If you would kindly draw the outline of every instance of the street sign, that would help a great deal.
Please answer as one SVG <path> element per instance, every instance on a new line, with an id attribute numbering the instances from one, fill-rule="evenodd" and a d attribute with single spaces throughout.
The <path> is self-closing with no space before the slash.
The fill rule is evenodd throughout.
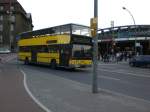
<path id="1" fill-rule="evenodd" d="M 91 18 L 90 23 L 91 35 L 93 37 L 95 37 L 97 33 L 97 18 Z"/>
<path id="2" fill-rule="evenodd" d="M 111 27 L 114 27 L 114 21 L 111 21 Z"/>

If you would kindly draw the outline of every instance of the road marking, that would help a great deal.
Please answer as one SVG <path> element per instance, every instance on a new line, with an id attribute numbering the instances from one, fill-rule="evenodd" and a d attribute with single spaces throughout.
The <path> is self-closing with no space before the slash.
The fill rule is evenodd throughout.
<path id="1" fill-rule="evenodd" d="M 136 76 L 143 77 L 150 78 L 150 75 L 140 75 L 132 73 L 128 73 L 124 71 L 124 72 L 119 71 L 115 71 L 111 70 L 110 72 L 110 70 L 102 69 L 97 69 L 99 70 L 113 73 L 118 73 L 128 75 Z"/>
<path id="2" fill-rule="evenodd" d="M 41 107 L 44 111 L 49 112 L 53 112 L 50 110 L 42 104 L 39 100 L 35 98 L 31 91 L 29 89 L 27 85 L 27 81 L 26 74 L 23 70 L 20 69 L 20 70 L 24 76 L 24 80 L 23 81 L 25 89 L 29 95 L 33 100 L 36 104 L 37 102 L 37 105 Z"/>
<path id="3" fill-rule="evenodd" d="M 100 64 L 97 64 L 101 66 L 106 65 L 106 66 L 109 65 L 116 65 L 116 63 L 109 63 L 103 64 L 104 63 Z"/>
<path id="4" fill-rule="evenodd" d="M 108 93 L 110 93 L 116 95 L 125 97 L 136 100 L 142 101 L 148 103 L 150 103 L 150 101 L 148 100 L 144 100 L 146 99 L 139 98 L 132 96 L 126 95 L 122 93 L 116 92 L 111 90 L 100 88 L 99 89 Z"/>
<path id="5" fill-rule="evenodd" d="M 119 81 L 121 79 L 110 77 L 101 75 L 97 77 L 107 79 Z"/>

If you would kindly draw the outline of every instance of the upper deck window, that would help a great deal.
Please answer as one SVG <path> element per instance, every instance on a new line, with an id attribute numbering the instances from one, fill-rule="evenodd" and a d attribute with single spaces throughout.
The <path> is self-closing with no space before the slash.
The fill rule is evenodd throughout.
<path id="1" fill-rule="evenodd" d="M 75 24 L 64 24 L 66 25 L 62 25 L 48 28 L 38 30 L 26 32 L 21 34 L 21 38 L 28 38 L 37 37 L 45 35 L 55 35 L 66 34 L 70 35 L 73 34 L 80 35 L 89 36 L 90 34 L 90 29 L 89 27 Z"/>
<path id="2" fill-rule="evenodd" d="M 73 24 L 72 27 L 72 34 L 80 35 L 89 36 L 90 36 L 90 28 L 86 26 L 78 25 Z"/>

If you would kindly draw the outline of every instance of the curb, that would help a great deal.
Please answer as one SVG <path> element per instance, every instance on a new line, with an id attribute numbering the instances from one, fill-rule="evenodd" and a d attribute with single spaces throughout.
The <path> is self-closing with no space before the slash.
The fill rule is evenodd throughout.
<path id="1" fill-rule="evenodd" d="M 20 69 L 20 70 L 24 77 L 23 84 L 25 88 L 25 89 L 28 94 L 36 104 L 46 112 L 53 112 L 46 107 L 37 99 L 36 100 L 36 96 L 35 98 L 34 96 L 30 90 L 27 85 L 27 81 L 26 74 L 23 70 Z"/>

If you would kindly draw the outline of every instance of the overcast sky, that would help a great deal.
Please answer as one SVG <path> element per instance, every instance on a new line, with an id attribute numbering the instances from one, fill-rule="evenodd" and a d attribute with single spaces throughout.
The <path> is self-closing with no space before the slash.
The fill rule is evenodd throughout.
<path id="1" fill-rule="evenodd" d="M 31 13 L 33 21 L 34 29 L 40 29 L 48 27 L 70 23 L 76 23 L 86 25 L 90 25 L 90 20 L 93 16 L 94 9 L 93 8 L 93 1 L 95 0 L 18 0 L 23 7 L 26 11 L 27 13 Z M 149 14 L 150 8 L 150 0 L 98 0 L 98 8 L 99 6 L 98 13 L 98 27 L 101 28 L 106 28 L 111 26 L 111 21 L 114 21 L 114 25 L 117 26 L 128 25 L 132 25 L 134 24 L 132 18 L 127 11 L 126 11 L 122 9 L 123 6 L 127 8 L 131 12 L 135 19 L 136 24 L 150 24 L 150 12 Z"/>

